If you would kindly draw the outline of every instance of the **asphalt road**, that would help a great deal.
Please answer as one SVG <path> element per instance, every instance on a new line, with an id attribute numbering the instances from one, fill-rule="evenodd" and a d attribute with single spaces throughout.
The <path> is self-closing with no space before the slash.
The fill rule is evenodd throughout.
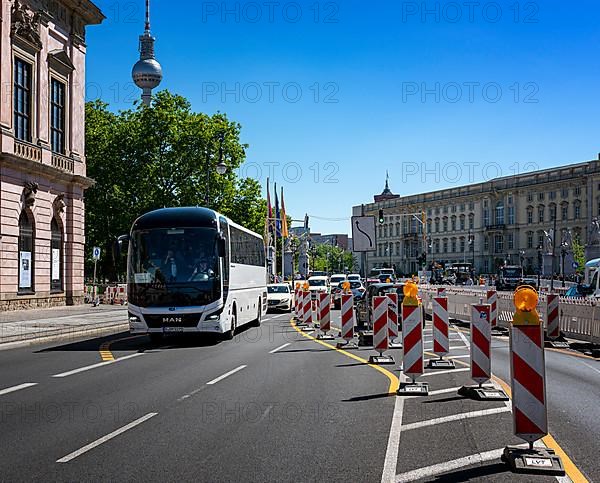
<path id="1" fill-rule="evenodd" d="M 509 481 L 556 480 L 548 477 L 514 476 L 497 457 L 504 445 L 519 443 L 512 433 L 510 408 L 503 402 L 476 402 L 456 396 L 456 388 L 471 382 L 463 364 L 468 362 L 468 349 L 459 332 L 451 335 L 451 356 L 456 358 L 457 370 L 446 373 L 430 371 L 421 379 L 430 383 L 431 396 L 422 398 L 402 398 L 389 393 L 401 364 L 401 350 L 391 350 L 397 363 L 381 371 L 363 362 L 375 352 L 367 348 L 342 353 L 292 328 L 287 314 L 271 314 L 260 328 L 249 328 L 230 342 L 204 338 L 187 341 L 168 339 L 160 346 L 152 346 L 146 337 L 125 334 L 62 345 L 56 344 L 0 352 L 0 432 L 2 481 L 42 480 L 47 481 L 101 480 L 168 481 L 368 481 Z M 599 478 L 595 456 L 600 453 L 600 446 L 593 433 L 598 426 L 598 386 L 592 361 L 585 376 L 574 357 L 555 353 L 548 357 L 551 432 L 588 477 Z M 495 340 L 494 369 L 501 377 L 506 361 L 505 341 Z M 339 325 L 339 312 L 334 312 L 334 322 Z M 582 399 L 574 405 L 573 394 Z"/>

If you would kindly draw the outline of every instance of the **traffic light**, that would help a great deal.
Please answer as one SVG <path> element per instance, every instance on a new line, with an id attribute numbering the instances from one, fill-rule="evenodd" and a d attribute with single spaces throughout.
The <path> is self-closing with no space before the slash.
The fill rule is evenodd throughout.
<path id="1" fill-rule="evenodd" d="M 378 220 L 380 224 L 384 224 L 385 220 L 384 218 L 383 209 L 379 209 L 379 213 Z"/>
<path id="2" fill-rule="evenodd" d="M 305 214 L 304 223 L 304 229 L 307 230 L 309 229 L 309 218 L 308 214 Z"/>

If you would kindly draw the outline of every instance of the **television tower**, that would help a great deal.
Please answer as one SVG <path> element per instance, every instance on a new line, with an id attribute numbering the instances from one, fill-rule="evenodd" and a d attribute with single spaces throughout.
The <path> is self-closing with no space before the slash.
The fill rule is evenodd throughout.
<path id="1" fill-rule="evenodd" d="M 134 82 L 142 91 L 142 100 L 145 105 L 149 106 L 151 101 L 152 90 L 159 86 L 162 80 L 162 70 L 161 66 L 155 58 L 154 51 L 154 47 L 155 39 L 152 35 L 150 29 L 150 0 L 146 0 L 146 16 L 144 33 L 139 38 L 139 42 L 140 60 L 136 62 L 132 70 L 132 77 Z"/>

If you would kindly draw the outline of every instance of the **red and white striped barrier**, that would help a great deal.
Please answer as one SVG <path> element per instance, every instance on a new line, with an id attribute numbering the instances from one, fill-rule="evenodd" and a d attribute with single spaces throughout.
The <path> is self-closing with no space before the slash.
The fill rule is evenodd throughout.
<path id="1" fill-rule="evenodd" d="M 302 313 L 302 307 L 301 302 L 304 303 L 301 299 L 301 292 L 300 290 L 297 286 L 294 291 L 294 307 L 295 315 L 296 319 L 301 319 L 303 314 Z"/>
<path id="2" fill-rule="evenodd" d="M 331 328 L 330 324 L 331 316 L 331 294 L 324 292 L 319 294 L 318 307 L 318 312 L 319 324 L 322 334 L 319 334 L 318 338 L 323 339 L 333 339 L 333 337 L 326 334 Z"/>
<path id="3" fill-rule="evenodd" d="M 487 290 L 487 304 L 489 304 L 491 308 L 490 311 L 490 315 L 491 327 L 493 328 L 497 326 L 498 316 L 498 296 L 496 290 Z"/>
<path id="4" fill-rule="evenodd" d="M 440 297 L 446 297 L 447 295 L 446 288 L 444 287 L 438 287 L 437 290 L 437 296 Z"/>
<path id="5" fill-rule="evenodd" d="M 483 386 L 484 383 L 490 380 L 491 376 L 491 322 L 490 318 L 491 308 L 490 304 L 473 304 L 471 307 L 471 327 L 470 360 L 471 378 L 479 385 L 475 386 L 463 386 L 458 392 L 459 395 L 479 400 L 487 400 L 492 401 L 505 400 L 509 399 L 505 392 L 501 389 L 492 385 Z"/>
<path id="6" fill-rule="evenodd" d="M 353 295 L 343 293 L 341 296 L 341 321 L 342 325 L 341 336 L 346 342 L 346 344 L 338 344 L 338 347 L 350 348 L 350 347 L 354 348 L 358 347 L 354 343 L 354 328 L 355 324 L 354 301 Z"/>
<path id="7" fill-rule="evenodd" d="M 491 342 L 490 305 L 485 304 L 479 305 L 475 304 L 471 306 L 471 355 L 470 359 L 471 365 L 471 378 L 480 385 L 491 378 Z"/>
<path id="8" fill-rule="evenodd" d="M 390 348 L 400 348 L 401 344 L 396 341 L 399 336 L 399 326 L 398 322 L 399 304 L 399 298 L 397 292 L 387 293 L 386 295 L 389 299 L 388 310 L 389 332 L 389 344 Z"/>
<path id="9" fill-rule="evenodd" d="M 411 306 L 403 305 L 402 307 L 403 331 L 403 373 L 411 377 L 413 380 L 424 373 L 423 349 L 422 312 L 420 305 Z"/>
<path id="10" fill-rule="evenodd" d="M 383 353 L 389 349 L 389 313 L 388 311 L 390 300 L 387 296 L 373 296 L 373 347 L 379 354 L 379 356 L 371 356 L 369 360 L 370 363 L 379 364 L 393 364 L 394 360 L 389 356 L 384 356 Z"/>
<path id="11" fill-rule="evenodd" d="M 434 369 L 451 369 L 455 368 L 455 363 L 451 360 L 445 360 L 444 356 L 448 355 L 450 351 L 449 346 L 449 326 L 448 297 L 434 297 L 432 301 L 433 325 L 433 351 L 440 359 L 430 359 L 428 363 L 428 367 Z"/>
<path id="12" fill-rule="evenodd" d="M 309 291 L 304 291 L 303 289 L 302 293 L 303 305 L 303 324 L 310 326 L 312 325 L 312 308 L 311 295 Z"/>
<path id="13" fill-rule="evenodd" d="M 547 294 L 546 317 L 546 327 L 547 335 L 549 339 L 553 340 L 557 339 L 560 335 L 559 318 L 559 296 L 556 294 Z"/>
<path id="14" fill-rule="evenodd" d="M 547 435 L 548 431 L 545 386 L 545 362 L 542 329 L 541 325 L 521 326 L 514 324 L 511 328 L 510 346 L 511 356 L 512 398 L 514 431 L 515 435 L 531 443 Z"/>

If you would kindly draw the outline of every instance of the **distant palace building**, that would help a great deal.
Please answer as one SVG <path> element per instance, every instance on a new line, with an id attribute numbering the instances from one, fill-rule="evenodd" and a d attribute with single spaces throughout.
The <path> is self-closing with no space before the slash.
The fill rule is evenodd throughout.
<path id="1" fill-rule="evenodd" d="M 0 81 L 1 91 L 0 114 L 0 311 L 32 307 L 43 307 L 82 303 L 84 288 L 84 190 L 94 182 L 86 177 L 84 116 L 85 112 L 85 29 L 87 25 L 98 24 L 105 18 L 97 7 L 88 0 L 0 0 Z"/>
<path id="2" fill-rule="evenodd" d="M 473 263 L 477 273 L 493 273 L 501 263 L 522 264 L 530 273 L 542 269 L 543 274 L 560 273 L 561 242 L 569 243 L 569 239 L 578 239 L 585 248 L 587 259 L 600 256 L 599 218 L 600 214 L 600 160 L 592 161 L 494 179 L 485 182 L 409 196 L 393 195 L 387 181 L 384 193 L 375 196 L 375 203 L 364 204 L 364 214 L 378 217 L 379 209 L 383 210 L 385 223 L 377 226 L 376 251 L 369 253 L 366 258 L 367 273 L 371 268 L 393 265 L 404 274 L 416 273 L 418 269 L 417 259 L 423 252 L 427 252 L 427 264 L 433 261 L 444 263 L 463 262 Z M 556 244 L 554 266 L 551 258 L 552 248 L 547 236 L 554 227 L 554 214 L 556 214 Z M 571 249 L 566 247 L 565 274 L 573 273 Z M 421 223 L 411 214 L 425 212 L 425 235 Z M 354 206 L 352 215 L 359 216 L 363 207 Z"/>

